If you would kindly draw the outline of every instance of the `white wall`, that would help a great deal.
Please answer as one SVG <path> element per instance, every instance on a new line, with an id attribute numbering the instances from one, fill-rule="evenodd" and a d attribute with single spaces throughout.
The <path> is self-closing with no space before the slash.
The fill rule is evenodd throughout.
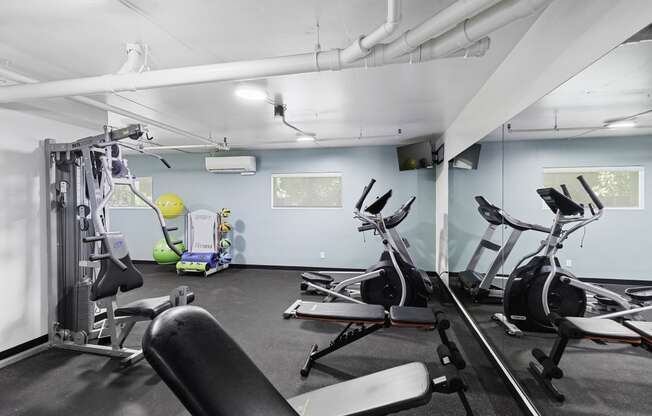
<path id="1" fill-rule="evenodd" d="M 59 122 L 0 108 L 0 193 L 2 200 L 0 211 L 0 262 L 2 266 L 2 300 L 0 304 L 0 352 L 47 333 L 47 277 L 45 271 L 45 224 L 44 205 L 42 201 L 44 158 L 38 143 L 44 138 L 70 140 L 96 133 Z"/>

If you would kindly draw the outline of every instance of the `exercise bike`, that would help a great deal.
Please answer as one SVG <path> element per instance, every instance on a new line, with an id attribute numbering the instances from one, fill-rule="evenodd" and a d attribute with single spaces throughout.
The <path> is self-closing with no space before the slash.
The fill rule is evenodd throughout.
<path id="1" fill-rule="evenodd" d="M 391 189 L 362 210 L 364 202 L 376 181 L 372 178 L 354 207 L 354 217 L 362 223 L 358 228 L 358 232 L 373 231 L 381 238 L 384 249 L 379 261 L 367 269 L 364 273 L 338 281 L 332 275 L 321 272 L 306 272 L 302 274 L 301 290 L 326 294 L 323 302 L 330 302 L 340 299 L 356 303 L 378 304 L 388 309 L 392 306 L 426 306 L 433 291 L 432 283 L 425 272 L 417 268 L 408 251 L 408 243 L 398 233 L 396 228 L 407 216 L 416 198 L 413 196 L 391 215 L 383 218 L 381 212 L 393 194 Z"/>
<path id="2" fill-rule="evenodd" d="M 478 212 L 487 221 L 488 225 L 465 270 L 458 273 L 454 276 L 450 276 L 450 283 L 451 287 L 462 289 L 464 293 L 471 297 L 474 302 L 501 302 L 507 278 L 496 276 L 506 261 L 523 232 L 532 230 L 548 234 L 550 229 L 540 225 L 523 222 L 511 216 L 502 209 L 490 203 L 483 196 L 476 196 L 475 199 L 478 205 Z M 486 273 L 482 273 L 477 270 L 479 262 L 486 250 L 497 252 Z M 509 237 L 502 245 L 493 242 L 492 237 L 499 226 L 508 226 L 511 230 Z"/>
<path id="3" fill-rule="evenodd" d="M 633 320 L 644 320 L 640 313 L 652 309 L 652 287 L 631 288 L 626 293 L 626 297 L 603 287 L 582 281 L 567 270 L 561 267 L 556 255 L 566 239 L 575 232 L 598 220 L 603 214 L 604 206 L 583 177 L 578 175 L 578 180 L 592 202 L 587 205 L 591 215 L 586 215 L 584 206 L 573 201 L 566 185 L 561 185 L 563 194 L 552 188 L 539 189 L 536 191 L 555 215 L 552 226 L 547 238 L 534 253 L 529 254 L 522 259 L 510 275 L 506 284 L 504 300 L 504 315 L 497 314 L 493 317 L 505 325 L 509 335 L 521 335 L 521 331 L 552 332 L 556 330 L 549 316 L 574 317 L 584 316 L 587 310 L 587 293 L 593 294 L 597 302 L 612 305 L 617 311 L 596 316 L 596 318 L 609 319 L 628 317 Z"/>

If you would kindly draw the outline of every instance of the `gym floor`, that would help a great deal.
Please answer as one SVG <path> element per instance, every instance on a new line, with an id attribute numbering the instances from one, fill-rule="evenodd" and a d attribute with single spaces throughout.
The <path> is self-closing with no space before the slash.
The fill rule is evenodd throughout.
<path id="1" fill-rule="evenodd" d="M 530 373 L 528 369 L 529 362 L 533 360 L 531 350 L 537 347 L 548 353 L 556 338 L 554 334 L 526 333 L 521 339 L 506 335 L 504 331 L 491 317 L 495 312 L 502 312 L 502 305 L 472 303 L 466 302 L 467 309 L 488 337 L 527 392 L 539 410 L 546 415 L 612 415 L 624 416 L 649 415 L 652 408 L 652 397 L 649 386 L 652 364 L 650 353 L 640 348 L 619 344 L 600 345 L 587 340 L 570 342 L 560 364 L 565 376 L 560 380 L 553 381 L 566 396 L 566 401 L 561 404 L 551 399 Z M 612 285 L 602 285 L 616 291 L 622 291 L 623 288 Z M 652 319 L 652 314 L 648 314 L 646 318 Z"/>
<path id="2" fill-rule="evenodd" d="M 195 303 L 213 313 L 283 395 L 287 397 L 412 361 L 422 361 L 428 364 L 434 378 L 438 374 L 435 349 L 439 341 L 437 332 L 391 328 L 371 335 L 323 359 L 323 364 L 316 365 L 307 380 L 300 377 L 299 370 L 312 343 L 324 345 L 342 328 L 337 324 L 281 319 L 282 311 L 298 297 L 299 272 L 294 270 L 265 270 L 232 268 L 208 278 L 185 276 L 181 279 L 167 267 L 146 264 L 138 266 L 145 276 L 145 287 L 121 296 L 121 303 L 144 297 L 165 295 L 181 283 L 190 285 L 198 298 Z M 45 415 L 60 414 L 117 416 L 184 415 L 188 413 L 144 360 L 128 369 L 121 369 L 117 361 L 104 357 L 60 350 L 51 349 L 0 370 L 0 415 Z M 437 308 L 445 310 L 453 324 L 452 338 L 458 343 L 468 363 L 463 373 L 469 385 L 468 399 L 476 415 L 518 415 L 522 413 L 507 387 L 452 306 L 437 304 Z M 407 415 L 465 415 L 456 395 L 439 395 L 434 395 L 429 405 L 401 413 Z M 146 324 L 140 322 L 128 340 L 130 346 L 138 346 Z"/>

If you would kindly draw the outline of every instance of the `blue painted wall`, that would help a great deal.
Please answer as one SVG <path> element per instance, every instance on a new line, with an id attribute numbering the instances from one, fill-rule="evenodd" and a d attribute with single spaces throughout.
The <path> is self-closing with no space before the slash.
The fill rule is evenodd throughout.
<path id="1" fill-rule="evenodd" d="M 543 167 L 608 166 L 643 166 L 646 172 L 652 172 L 652 137 L 646 136 L 631 137 L 520 141 L 498 142 L 483 143 L 478 170 L 468 171 L 453 169 L 450 175 L 449 258 L 451 271 L 456 271 L 464 269 L 487 224 L 477 212 L 473 196 L 482 195 L 496 205 L 501 206 L 513 216 L 524 221 L 549 225 L 553 218 L 549 210 L 543 208 L 541 200 L 534 191 L 543 184 Z M 652 280 L 652 214 L 651 210 L 652 183 L 646 179 L 644 194 L 644 210 L 607 210 L 599 221 L 588 226 L 583 248 L 580 248 L 581 230 L 567 241 L 559 256 L 563 266 L 567 258 L 572 260 L 572 271 L 581 277 L 646 280 Z M 537 247 L 542 234 L 530 232 L 524 234 L 504 267 L 503 273 L 509 273 L 519 258 Z M 502 233 L 496 232 L 496 238 L 500 241 Z M 501 238 L 509 237 L 506 231 Z M 481 267 L 487 267 L 486 261 Z"/>
<path id="2" fill-rule="evenodd" d="M 430 169 L 398 172 L 395 147 L 375 147 L 256 151 L 244 153 L 257 156 L 258 172 L 253 176 L 243 176 L 236 174 L 211 174 L 204 170 L 204 155 L 173 154 L 167 157 L 174 169 L 166 169 L 156 160 L 149 157 L 129 156 L 129 166 L 134 174 L 140 176 L 153 176 L 154 197 L 167 192 L 174 192 L 182 198 L 189 209 L 219 209 L 227 206 L 233 213 L 230 221 L 235 227 L 233 238 L 234 263 L 247 264 L 364 268 L 376 261 L 382 247 L 377 237 L 368 232 L 364 235 L 356 231 L 358 223 L 352 216 L 353 206 L 370 178 L 378 180 L 370 196 L 375 197 L 390 188 L 395 192 L 384 212 L 388 215 L 412 195 L 417 195 L 417 200 L 409 216 L 400 226 L 400 231 L 411 243 L 411 252 L 419 266 L 427 270 L 434 270 L 435 239 L 434 234 L 434 172 Z M 341 172 L 343 176 L 343 209 L 323 209 L 271 210 L 271 174 L 276 173 L 298 173 L 303 172 Z M 160 236 L 152 211 L 141 209 L 112 209 L 110 218 L 112 230 L 121 230 L 126 236 L 133 259 L 151 260 L 151 249 Z M 179 219 L 171 222 L 183 226 L 183 221 Z M 326 259 L 319 258 L 322 251 L 326 253 Z"/>

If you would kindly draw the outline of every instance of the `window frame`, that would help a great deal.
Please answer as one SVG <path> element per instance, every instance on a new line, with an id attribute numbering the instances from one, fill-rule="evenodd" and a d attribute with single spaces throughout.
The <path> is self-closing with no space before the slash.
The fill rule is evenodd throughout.
<path id="1" fill-rule="evenodd" d="M 610 207 L 604 206 L 605 210 L 645 210 L 645 182 L 644 177 L 645 171 L 645 167 L 640 165 L 633 165 L 631 166 L 598 166 L 576 167 L 544 167 L 542 171 L 542 186 L 545 181 L 545 173 L 578 173 L 608 171 L 633 171 L 638 172 L 638 206 L 632 207 Z M 543 205 L 544 209 L 549 209 L 544 201 Z"/>
<path id="2" fill-rule="evenodd" d="M 301 172 L 297 173 L 272 173 L 270 177 L 270 207 L 274 210 L 339 210 L 344 208 L 343 193 L 343 183 L 342 179 L 343 175 L 342 172 Z M 303 206 L 287 207 L 274 207 L 274 179 L 278 177 L 339 177 L 341 186 L 340 190 L 342 198 L 341 202 L 343 206 L 337 207 L 307 207 Z"/>
<path id="3" fill-rule="evenodd" d="M 149 210 L 152 208 L 147 205 L 143 206 L 112 206 L 110 202 L 107 205 L 110 210 Z M 154 176 L 143 176 L 135 178 L 135 181 L 145 178 L 150 178 L 152 186 L 151 193 L 153 203 L 154 202 L 153 198 L 154 194 Z M 128 184 L 124 183 L 120 183 L 118 179 L 114 184 L 114 188 L 121 187 L 125 187 L 129 188 Z M 134 195 L 135 200 L 140 198 Z"/>

